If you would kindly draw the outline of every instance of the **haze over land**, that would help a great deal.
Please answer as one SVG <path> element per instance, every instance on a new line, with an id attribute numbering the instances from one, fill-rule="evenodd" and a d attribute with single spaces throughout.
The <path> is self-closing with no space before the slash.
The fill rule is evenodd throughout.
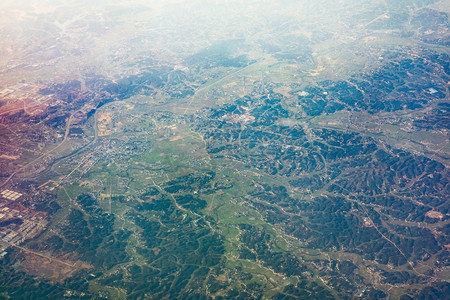
<path id="1" fill-rule="evenodd" d="M 445 1 L 422 0 L 404 1 L 98 1 L 7 1 L 0 3 L 0 298 L 167 299 L 443 299 L 450 293 L 449 182 L 449 6 Z"/>

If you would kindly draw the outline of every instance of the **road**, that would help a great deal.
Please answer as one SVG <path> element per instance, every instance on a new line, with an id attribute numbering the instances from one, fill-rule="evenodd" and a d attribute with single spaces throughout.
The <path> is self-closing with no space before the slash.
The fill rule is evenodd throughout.
<path id="1" fill-rule="evenodd" d="M 48 151 L 37 158 L 26 164 L 21 167 L 15 171 L 1 184 L 0 183 L 0 188 L 7 184 L 16 174 L 46 157 L 58 149 L 67 141 L 70 130 L 71 122 L 72 118 L 75 113 L 74 111 L 70 116 L 66 126 L 64 138 L 58 145 Z"/>

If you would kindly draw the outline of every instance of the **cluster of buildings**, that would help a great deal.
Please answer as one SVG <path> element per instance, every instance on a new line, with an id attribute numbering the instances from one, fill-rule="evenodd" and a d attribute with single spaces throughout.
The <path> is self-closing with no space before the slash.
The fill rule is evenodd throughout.
<path id="1" fill-rule="evenodd" d="M 4 190 L 0 192 L 0 259 L 7 254 L 7 249 L 11 246 L 18 246 L 26 240 L 35 237 L 44 230 L 45 230 L 48 224 L 46 213 L 30 210 L 16 201 L 24 195 L 18 192 L 9 190 Z"/>
<path id="2" fill-rule="evenodd" d="M 54 104 L 60 102 L 54 98 L 53 95 L 43 95 L 40 91 L 45 88 L 45 85 L 30 85 L 23 83 L 9 87 L 0 88 L 0 100 L 3 104 L 0 110 L 1 113 L 15 113 L 23 109 L 27 114 L 32 115 L 36 115 L 42 113 L 50 104 L 50 103 Z"/>

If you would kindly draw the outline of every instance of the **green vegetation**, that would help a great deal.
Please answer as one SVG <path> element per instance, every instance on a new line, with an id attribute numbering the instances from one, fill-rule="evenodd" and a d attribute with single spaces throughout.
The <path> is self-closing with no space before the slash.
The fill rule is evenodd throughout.
<path id="1" fill-rule="evenodd" d="M 269 17 L 271 25 L 255 23 L 257 33 L 266 26 L 276 26 L 275 34 L 263 31 L 254 38 L 216 41 L 198 52 L 181 43 L 172 62 L 153 60 L 152 53 L 134 53 L 128 62 L 117 59 L 121 72 L 104 75 L 82 71 L 79 79 L 61 83 L 39 83 L 39 96 L 50 95 L 58 100 L 34 115 L 21 110 L 18 114 L 1 114 L 0 142 L 5 148 L 20 135 L 28 137 L 14 153 L 7 152 L 1 169 L 4 185 L 24 193 L 22 198 L 10 205 L 14 213 L 28 215 L 0 221 L 8 251 L 0 259 L 0 297 L 31 299 L 43 298 L 116 299 L 438 299 L 449 292 L 448 274 L 450 235 L 449 216 L 448 129 L 450 72 L 445 37 L 432 38 L 448 29 L 448 17 L 436 10 L 420 8 L 430 1 L 416 1 L 401 1 L 350 6 L 346 1 L 332 15 L 340 22 L 337 29 L 313 14 L 300 24 L 296 18 Z M 39 212 L 48 223 L 44 231 L 31 240 L 14 244 L 6 234 Z M 144 33 L 130 49 L 144 48 Z M 353 28 L 347 37 L 343 28 Z M 138 31 L 140 19 L 132 26 Z M 114 52 L 127 52 L 120 46 Z"/>

